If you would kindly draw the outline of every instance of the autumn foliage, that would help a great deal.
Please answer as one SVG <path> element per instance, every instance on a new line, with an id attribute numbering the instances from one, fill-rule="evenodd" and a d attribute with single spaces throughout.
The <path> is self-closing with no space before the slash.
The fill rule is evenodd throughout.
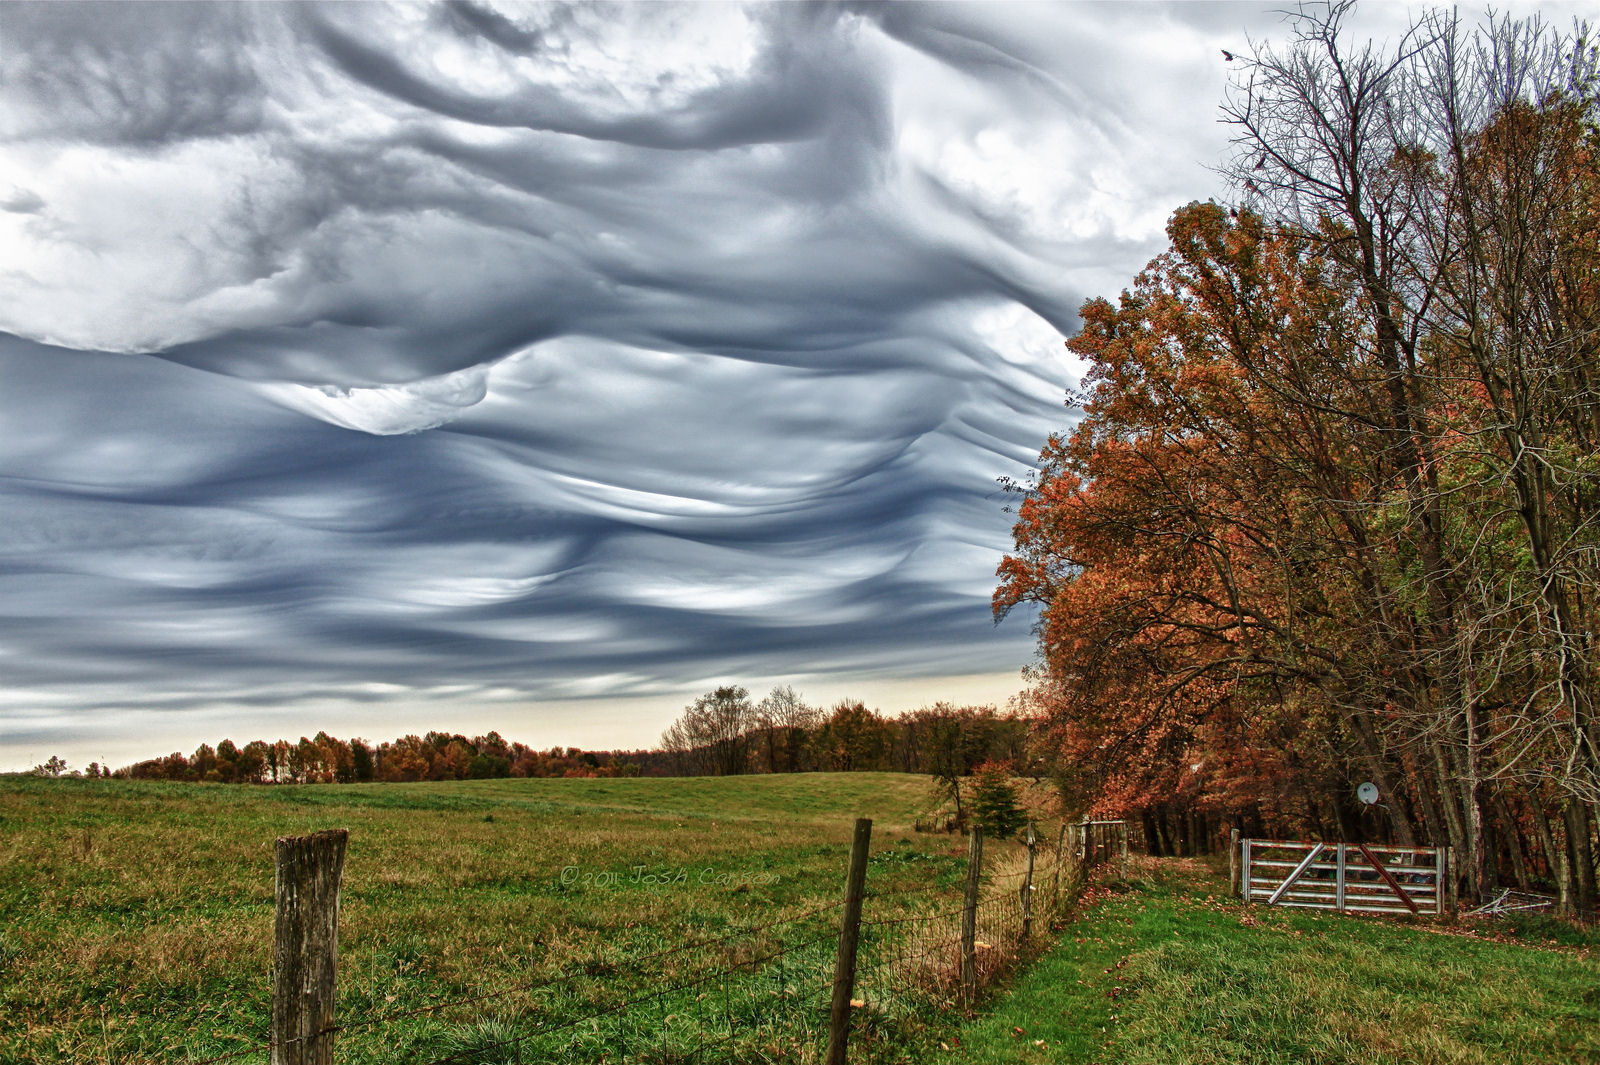
<path id="1" fill-rule="evenodd" d="M 190 756 L 177 752 L 114 771 L 116 777 L 220 783 L 295 784 L 431 781 L 519 777 L 603 777 L 639 775 L 641 768 L 635 757 L 649 752 L 586 752 L 576 748 L 533 749 L 521 743 L 505 741 L 497 732 L 471 738 L 458 734 L 430 732 L 423 736 L 410 735 L 374 746 L 361 738 L 339 739 L 325 732 L 297 741 L 252 741 L 241 746 L 226 738 L 214 747 L 204 743 Z"/>
<path id="2" fill-rule="evenodd" d="M 754 704 L 743 687 L 725 685 L 697 699 L 664 735 L 660 748 L 591 752 L 574 747 L 534 748 L 492 732 L 480 737 L 436 731 L 375 744 L 359 738 L 341 739 L 322 732 L 295 741 L 201 744 L 191 755 L 176 752 L 112 771 L 92 764 L 86 775 L 135 779 L 237 784 L 332 784 L 542 777 L 575 778 L 704 775 L 815 771 L 898 771 L 961 780 L 990 758 L 1039 774 L 1044 765 L 1033 755 L 1037 721 L 1020 712 L 1001 713 L 991 706 L 957 706 L 943 702 L 890 717 L 848 698 L 826 710 L 807 705 L 793 689 L 781 688 Z M 39 774 L 61 776 L 67 763 L 55 757 Z"/>
<path id="3" fill-rule="evenodd" d="M 1242 204 L 1192 203 L 1171 217 L 1168 247 L 1117 301 L 1089 300 L 1069 348 L 1089 365 L 1075 427 L 1049 440 L 1017 507 L 1014 550 L 1000 566 L 996 613 L 1035 603 L 1041 668 L 1033 700 L 1051 718 L 1058 752 L 1083 807 L 1143 819 L 1154 849 L 1203 846 L 1231 825 L 1249 834 L 1448 844 L 1468 892 L 1504 882 L 1558 887 L 1567 906 L 1595 906 L 1594 804 L 1600 793 L 1595 634 L 1600 613 L 1600 220 L 1595 54 L 1583 40 L 1504 21 L 1484 32 L 1492 46 L 1457 70 L 1459 29 L 1444 16 L 1421 22 L 1400 55 L 1343 50 L 1338 4 L 1322 19 L 1305 16 L 1292 54 L 1257 53 L 1227 117 L 1237 127 Z M 1353 796 L 1358 781 L 1378 783 L 1383 806 L 1364 809 Z M 1495 80 L 1494 63 L 1521 70 L 1521 80 Z"/>

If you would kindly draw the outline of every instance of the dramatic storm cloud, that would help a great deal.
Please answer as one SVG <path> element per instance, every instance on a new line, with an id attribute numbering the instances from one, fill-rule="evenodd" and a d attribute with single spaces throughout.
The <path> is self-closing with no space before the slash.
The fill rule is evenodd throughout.
<path id="1" fill-rule="evenodd" d="M 1077 376 L 1061 345 L 1085 296 L 1116 292 L 1155 251 L 1172 208 L 1224 190 L 1209 170 L 1226 136 L 1214 121 L 1227 70 L 1219 50 L 1279 27 L 1264 5 L 555 5 L 0 4 L 0 557 L 0 769 L 64 748 L 82 753 L 205 739 L 344 727 L 329 706 L 378 708 L 352 718 L 370 735 L 467 720 L 558 742 L 578 700 L 656 696 L 666 708 L 715 680 L 928 678 L 926 699 L 943 698 L 938 677 L 1015 672 L 1032 653 L 1026 618 L 995 628 L 987 604 L 1010 524 L 995 478 L 1024 475 Z M 614 743 L 648 742 L 670 713 L 619 725 Z"/>

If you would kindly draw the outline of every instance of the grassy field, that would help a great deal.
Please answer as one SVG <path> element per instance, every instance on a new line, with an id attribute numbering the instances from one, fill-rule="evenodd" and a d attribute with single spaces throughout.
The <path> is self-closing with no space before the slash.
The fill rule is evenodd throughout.
<path id="1" fill-rule="evenodd" d="M 1093 888 L 1055 948 L 998 995 L 984 1017 L 944 1036 L 951 1065 L 1035 1065 L 1090 1062 L 1123 1065 L 1362 1065 L 1410 1063 L 1421 1065 L 1575 1065 L 1600 1061 L 1600 933 L 1536 919 L 1517 925 L 1470 923 L 1433 925 L 1244 906 L 1225 896 L 1226 877 L 1196 861 L 1143 862 L 1129 885 Z M 1495 940 L 1460 934 L 1495 929 Z"/>
<path id="2" fill-rule="evenodd" d="M 350 829 L 341 918 L 339 1019 L 400 1018 L 339 1035 L 339 1061 L 426 1061 L 452 1052 L 465 1062 L 514 1061 L 508 1052 L 479 1051 L 519 1019 L 594 1003 L 601 985 L 612 989 L 687 980 L 711 962 L 695 951 L 666 954 L 641 974 L 624 961 L 815 908 L 823 913 L 787 928 L 814 941 L 768 994 L 783 1000 L 827 968 L 853 817 L 875 818 L 868 917 L 890 918 L 932 898 L 944 906 L 958 894 L 966 863 L 960 839 L 912 833 L 912 821 L 928 803 L 928 779 L 891 774 L 807 774 L 714 779 L 520 780 L 404 785 L 255 787 L 0 777 L 0 1062 L 181 1062 L 220 1054 L 259 1042 L 268 1027 L 274 838 L 332 827 Z M 683 1028 L 683 1060 L 704 1042 L 701 1022 L 666 1002 L 642 1029 Z M 750 1059 L 806 1057 L 810 1048 L 774 1044 Z M 526 989 L 560 979 L 562 1002 Z M 570 1053 L 599 1061 L 617 1048 L 598 1045 Z M 496 997 L 440 1010 L 439 1002 L 497 992 Z"/>

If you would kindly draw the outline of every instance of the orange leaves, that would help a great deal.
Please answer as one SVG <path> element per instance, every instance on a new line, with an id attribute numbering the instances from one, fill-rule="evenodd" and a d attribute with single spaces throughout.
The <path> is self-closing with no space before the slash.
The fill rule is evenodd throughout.
<path id="1" fill-rule="evenodd" d="M 1084 418 L 1068 439 L 1053 438 L 1041 455 L 1041 471 L 1014 528 L 1016 550 L 1000 564 L 997 612 L 1028 598 L 1044 605 L 1037 629 L 1062 756 L 1097 773 L 1100 807 L 1120 811 L 1178 798 L 1223 808 L 1247 793 L 1265 797 L 1298 771 L 1280 756 L 1298 743 L 1296 710 L 1281 703 L 1277 680 L 1321 667 L 1307 658 L 1320 644 L 1350 639 L 1326 613 L 1332 592 L 1347 580 L 1338 499 L 1361 497 L 1375 447 L 1335 408 L 1371 406 L 1368 377 L 1350 373 L 1361 348 L 1344 311 L 1352 296 L 1328 288 L 1324 266 L 1306 254 L 1304 242 L 1271 229 L 1252 214 L 1234 218 L 1215 204 L 1194 204 L 1177 212 L 1168 227 L 1172 245 L 1116 304 L 1092 299 L 1082 309 L 1084 329 L 1068 346 L 1090 362 Z M 1321 765 L 1321 754 L 1291 759 L 1302 768 Z"/>

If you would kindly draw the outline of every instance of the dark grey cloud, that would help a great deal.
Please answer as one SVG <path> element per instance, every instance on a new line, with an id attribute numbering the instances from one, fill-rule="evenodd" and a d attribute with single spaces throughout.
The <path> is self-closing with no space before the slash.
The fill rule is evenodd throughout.
<path id="1" fill-rule="evenodd" d="M 385 706 L 425 698 L 431 722 L 468 705 L 516 706 L 531 699 L 678 694 L 712 678 L 1005 673 L 1029 658 L 1026 622 L 994 628 L 986 602 L 1009 532 L 995 478 L 1021 473 L 1066 414 L 1059 403 L 1076 370 L 1059 347 L 1084 296 L 1116 290 L 1159 245 L 1162 221 L 1179 202 L 1214 191 L 1212 107 L 1224 79 L 1214 40 L 1258 9 L 1098 5 L 91 5 L 0 4 L 6 75 L 0 90 L 0 369 L 0 656 L 10 693 L 0 708 L 0 741 L 11 750 L 123 721 L 199 721 L 228 706 L 271 733 L 273 716 L 324 699 Z"/>
<path id="2" fill-rule="evenodd" d="M 261 126 L 267 93 L 251 62 L 252 22 L 248 12 L 235 5 L 153 2 L 130 4 L 107 0 L 88 3 L 14 3 L 0 13 L 8 107 L 0 131 L 9 138 L 78 141 L 146 148 L 192 138 L 220 137 L 252 132 Z M 174 48 L 173 26 L 185 25 L 188 48 Z"/>

